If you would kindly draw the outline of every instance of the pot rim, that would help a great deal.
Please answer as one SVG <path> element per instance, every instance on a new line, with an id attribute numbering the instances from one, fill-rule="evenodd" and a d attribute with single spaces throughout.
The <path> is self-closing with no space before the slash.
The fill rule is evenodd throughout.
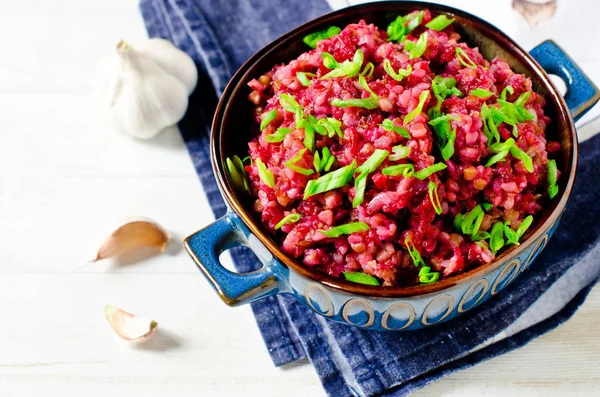
<path id="1" fill-rule="evenodd" d="M 467 12 L 444 5 L 418 1 L 383 1 L 372 3 L 367 3 L 337 10 L 307 22 L 276 39 L 256 53 L 238 69 L 225 88 L 217 106 L 211 129 L 210 148 L 211 160 L 219 188 L 228 205 L 242 220 L 250 230 L 280 262 L 292 270 L 329 288 L 357 295 L 376 298 L 402 298 L 419 296 L 441 291 L 463 283 L 478 279 L 512 260 L 527 250 L 541 238 L 559 219 L 564 210 L 572 190 L 575 178 L 578 158 L 578 141 L 573 119 L 565 101 L 556 88 L 551 82 L 547 73 L 533 58 L 530 54 L 499 29 L 488 22 Z M 246 210 L 237 198 L 234 188 L 228 184 L 225 167 L 220 159 L 221 154 L 220 143 L 222 138 L 221 129 L 231 98 L 242 86 L 243 78 L 251 67 L 278 47 L 317 30 L 319 25 L 325 25 L 329 20 L 342 14 L 356 14 L 369 7 L 384 9 L 393 7 L 429 9 L 437 13 L 443 13 L 458 17 L 473 24 L 477 30 L 495 38 L 499 45 L 521 61 L 531 75 L 537 75 L 556 104 L 558 111 L 555 119 L 564 119 L 570 133 L 571 153 L 571 163 L 565 165 L 565 170 L 569 170 L 568 180 L 560 193 L 560 198 L 553 211 L 525 235 L 525 239 L 520 245 L 510 247 L 491 262 L 441 280 L 436 283 L 402 287 L 390 287 L 372 286 L 355 283 L 333 277 L 308 267 L 283 252 Z"/>

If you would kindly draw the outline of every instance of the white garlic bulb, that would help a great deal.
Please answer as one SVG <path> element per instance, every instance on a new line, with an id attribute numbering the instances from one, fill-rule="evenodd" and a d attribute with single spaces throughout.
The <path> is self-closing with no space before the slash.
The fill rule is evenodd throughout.
<path id="1" fill-rule="evenodd" d="M 141 139 L 148 139 L 181 120 L 187 109 L 189 96 L 197 84 L 198 73 L 192 58 L 166 40 L 156 38 L 148 40 L 135 48 L 122 40 L 116 47 L 116 53 L 109 57 L 100 70 L 101 74 L 98 82 L 108 118 L 119 132 Z"/>

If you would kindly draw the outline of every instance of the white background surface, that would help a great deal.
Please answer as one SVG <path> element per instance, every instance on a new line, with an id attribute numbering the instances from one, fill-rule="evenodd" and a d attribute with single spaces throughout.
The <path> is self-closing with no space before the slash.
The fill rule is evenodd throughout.
<path id="1" fill-rule="evenodd" d="M 184 252 L 176 249 L 183 237 L 211 221 L 211 213 L 188 156 L 176 130 L 149 142 L 133 141 L 99 125 L 94 119 L 97 113 L 92 94 L 94 66 L 120 39 L 141 40 L 146 36 L 135 0 L 73 1 L 0 0 L 0 280 L 0 396 L 280 396 L 320 396 L 324 393 L 310 364 L 274 369 L 248 307 L 231 309 L 224 306 Z M 597 286 L 573 320 L 517 351 L 455 374 L 415 394 L 419 396 L 596 396 L 600 387 L 600 291 Z M 600 57 L 594 47 L 600 38 L 597 20 L 600 2 L 559 0 L 560 11 L 554 20 L 532 30 L 510 9 L 509 1 L 449 1 L 488 19 L 529 48 L 546 38 L 556 38 L 596 81 L 600 83 Z M 118 219 L 138 214 L 156 219 L 173 233 L 175 242 L 170 253 L 135 265 L 121 265 L 108 261 L 89 265 L 95 249 Z M 144 347 L 133 347 L 116 338 L 102 315 L 105 302 L 158 320 L 161 332 Z"/>

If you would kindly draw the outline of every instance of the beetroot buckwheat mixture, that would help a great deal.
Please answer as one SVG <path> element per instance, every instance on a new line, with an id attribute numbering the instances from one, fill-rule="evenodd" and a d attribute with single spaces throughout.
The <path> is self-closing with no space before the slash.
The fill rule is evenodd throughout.
<path id="1" fill-rule="evenodd" d="M 469 47 L 454 30 L 454 20 L 422 10 L 399 17 L 384 30 L 363 21 L 340 28 L 334 26 L 306 37 L 307 52 L 250 82 L 249 100 L 256 105 L 256 137 L 248 144 L 250 157 L 226 159 L 234 186 L 255 198 L 254 209 L 260 215 L 263 225 L 286 253 L 305 265 L 328 274 L 362 284 L 393 286 L 427 284 L 492 261 L 505 246 L 517 245 L 542 208 L 540 203 L 557 196 L 559 171 L 550 156 L 560 150 L 560 143 L 546 140 L 545 130 L 551 119 L 544 115 L 545 98 L 533 92 L 530 79 L 514 72 L 502 59 L 485 60 L 476 48 Z"/>

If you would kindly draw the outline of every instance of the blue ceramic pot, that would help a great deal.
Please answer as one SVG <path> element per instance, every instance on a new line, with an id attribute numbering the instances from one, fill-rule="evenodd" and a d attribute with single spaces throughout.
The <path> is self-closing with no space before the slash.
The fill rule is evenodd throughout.
<path id="1" fill-rule="evenodd" d="M 212 127 L 211 150 L 214 171 L 221 191 L 229 207 L 228 215 L 186 238 L 185 247 L 225 303 L 232 306 L 247 303 L 276 294 L 291 294 L 318 314 L 342 323 L 374 330 L 412 330 L 441 323 L 470 310 L 501 291 L 525 270 L 544 248 L 556 227 L 570 195 L 574 180 L 577 161 L 577 139 L 573 120 L 583 115 L 600 97 L 599 90 L 562 50 L 553 42 L 547 41 L 527 53 L 497 28 L 478 18 L 462 11 L 441 5 L 418 2 L 377 2 L 344 9 L 324 16 L 303 25 L 273 42 L 253 56 L 234 76 L 224 92 L 216 111 Z M 384 27 L 398 15 L 424 8 L 439 13 L 449 14 L 456 18 L 455 26 L 464 40 L 478 47 L 487 60 L 497 56 L 508 62 L 515 71 L 525 74 L 531 78 L 536 92 L 544 94 L 547 100 L 546 112 L 553 119 L 546 135 L 561 142 L 562 151 L 557 160 L 562 173 L 559 197 L 555 198 L 538 218 L 536 227 L 523 237 L 524 242 L 505 251 L 491 263 L 432 284 L 409 287 L 377 287 L 347 282 L 310 269 L 285 254 L 251 215 L 249 198 L 239 197 L 227 175 L 224 158 L 234 154 L 244 153 L 251 138 L 249 126 L 252 122 L 252 107 L 248 100 L 247 81 L 271 69 L 272 65 L 290 60 L 306 50 L 301 38 L 310 33 L 332 25 L 344 26 L 362 19 Z M 237 245 L 249 246 L 263 264 L 262 268 L 252 273 L 242 274 L 233 273 L 220 264 L 219 257 L 222 252 Z M 563 99 L 549 80 L 547 73 L 556 74 L 565 81 L 568 91 Z"/>

